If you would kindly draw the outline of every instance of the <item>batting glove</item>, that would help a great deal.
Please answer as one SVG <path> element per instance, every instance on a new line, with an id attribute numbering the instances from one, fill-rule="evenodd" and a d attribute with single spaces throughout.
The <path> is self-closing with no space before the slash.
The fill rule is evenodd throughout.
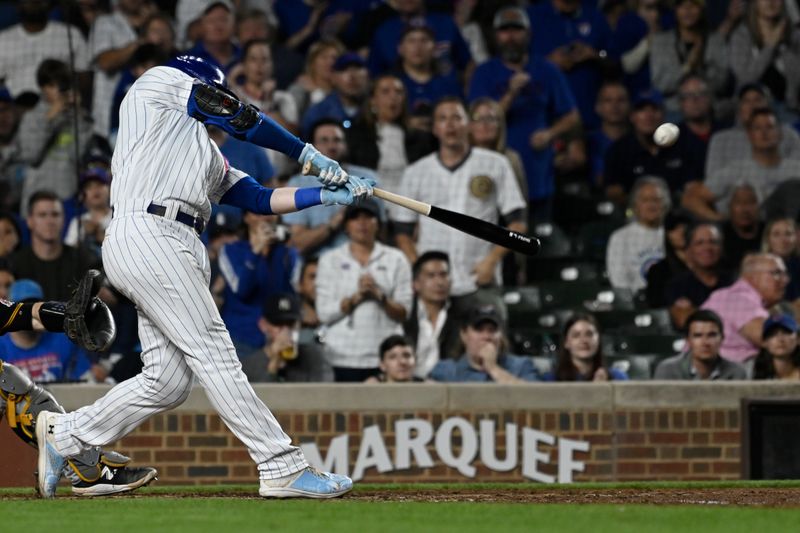
<path id="1" fill-rule="evenodd" d="M 324 205 L 349 205 L 356 204 L 364 199 L 371 197 L 373 193 L 373 188 L 376 183 L 373 179 L 350 176 L 349 181 L 343 186 L 332 188 L 327 186 L 321 190 L 320 199 Z"/>
<path id="2" fill-rule="evenodd" d="M 313 170 L 317 175 L 318 179 L 326 186 L 333 185 L 340 186 L 348 182 L 348 175 L 341 167 L 339 163 L 323 155 L 311 144 L 307 142 L 298 160 L 303 165 L 310 161 Z"/>

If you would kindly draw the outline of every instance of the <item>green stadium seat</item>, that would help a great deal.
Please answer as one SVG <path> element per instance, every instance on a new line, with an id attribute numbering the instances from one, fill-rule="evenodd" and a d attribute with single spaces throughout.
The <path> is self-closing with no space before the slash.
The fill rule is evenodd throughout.
<path id="1" fill-rule="evenodd" d="M 538 257 L 565 257 L 570 255 L 572 251 L 572 243 L 569 235 L 558 226 L 551 223 L 540 223 L 535 225 L 532 231 L 540 240 L 542 245 Z"/>
<path id="2" fill-rule="evenodd" d="M 572 257 L 534 257 L 527 260 L 528 281 L 532 283 L 540 281 L 606 281 L 605 267 L 603 263 L 593 260 L 570 256 Z"/>
<path id="3" fill-rule="evenodd" d="M 618 370 L 625 372 L 631 380 L 645 380 L 652 379 L 656 361 L 660 358 L 654 354 L 636 354 L 632 355 L 620 356 L 608 358 L 609 366 Z"/>

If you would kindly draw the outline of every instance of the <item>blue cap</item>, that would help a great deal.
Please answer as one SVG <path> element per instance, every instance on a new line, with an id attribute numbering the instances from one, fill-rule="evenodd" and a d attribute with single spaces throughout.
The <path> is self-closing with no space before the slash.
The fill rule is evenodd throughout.
<path id="1" fill-rule="evenodd" d="M 660 108 L 664 108 L 664 101 L 662 93 L 654 89 L 649 89 L 638 93 L 633 100 L 633 109 L 639 109 L 647 105 L 651 105 Z"/>
<path id="2" fill-rule="evenodd" d="M 333 71 L 342 71 L 352 66 L 362 68 L 366 68 L 366 61 L 358 54 L 350 52 L 343 54 L 338 57 L 333 66 Z"/>
<path id="3" fill-rule="evenodd" d="M 166 66 L 175 68 L 209 85 L 220 88 L 227 89 L 227 83 L 224 73 L 216 66 L 204 59 L 196 56 L 187 55 L 183 55 L 174 58 L 168 62 Z"/>
<path id="4" fill-rule="evenodd" d="M 80 174 L 79 179 L 80 188 L 90 181 L 96 181 L 108 185 L 111 183 L 111 176 L 108 171 L 101 167 L 96 166 L 89 168 Z"/>
<path id="5" fill-rule="evenodd" d="M 794 317 L 787 313 L 771 316 L 764 322 L 762 332 L 762 337 L 766 338 L 770 332 L 776 328 L 781 328 L 792 333 L 798 332 L 798 325 Z"/>
<path id="6" fill-rule="evenodd" d="M 40 301 L 44 299 L 43 291 L 40 285 L 35 281 L 28 279 L 20 279 L 12 284 L 9 290 L 9 299 L 14 302 L 36 301 Z"/>

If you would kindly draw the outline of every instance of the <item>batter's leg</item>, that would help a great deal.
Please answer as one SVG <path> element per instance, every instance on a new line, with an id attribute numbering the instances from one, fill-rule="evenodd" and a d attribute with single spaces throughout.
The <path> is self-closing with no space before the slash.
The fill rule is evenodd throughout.
<path id="1" fill-rule="evenodd" d="M 230 337 L 209 290 L 209 273 L 207 253 L 202 243 L 189 228 L 177 222 L 151 216 L 138 217 L 122 217 L 118 221 L 122 227 L 115 228 L 113 243 L 125 252 L 111 260 L 113 274 L 108 275 L 113 284 L 134 302 L 141 311 L 150 318 L 158 330 L 155 334 L 164 336 L 182 352 L 186 363 L 206 390 L 207 396 L 224 422 L 245 445 L 259 469 L 262 480 L 289 476 L 306 468 L 307 464 L 300 449 L 294 446 L 266 405 L 258 398 L 244 374 Z M 104 262 L 108 262 L 105 247 Z"/>
<path id="2" fill-rule="evenodd" d="M 149 417 L 181 404 L 190 393 L 192 384 L 192 373 L 179 349 L 161 334 L 144 313 L 139 312 L 139 334 L 143 349 L 142 356 L 144 367 L 140 374 L 115 386 L 105 395 L 92 404 L 56 418 L 55 431 L 55 445 L 59 452 L 66 456 L 76 455 L 88 446 L 100 446 L 116 441 L 129 433 Z"/>

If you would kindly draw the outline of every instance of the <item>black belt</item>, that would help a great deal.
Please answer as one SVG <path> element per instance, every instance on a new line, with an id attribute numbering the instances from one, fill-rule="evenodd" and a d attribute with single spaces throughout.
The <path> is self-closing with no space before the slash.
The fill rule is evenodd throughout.
<path id="1" fill-rule="evenodd" d="M 205 227 L 205 220 L 201 217 L 195 217 L 189 214 L 179 210 L 176 215 L 175 220 L 188 226 L 194 229 L 198 235 L 204 231 Z M 150 203 L 147 208 L 147 212 L 159 216 L 165 216 L 167 211 L 166 207 L 154 203 Z"/>

